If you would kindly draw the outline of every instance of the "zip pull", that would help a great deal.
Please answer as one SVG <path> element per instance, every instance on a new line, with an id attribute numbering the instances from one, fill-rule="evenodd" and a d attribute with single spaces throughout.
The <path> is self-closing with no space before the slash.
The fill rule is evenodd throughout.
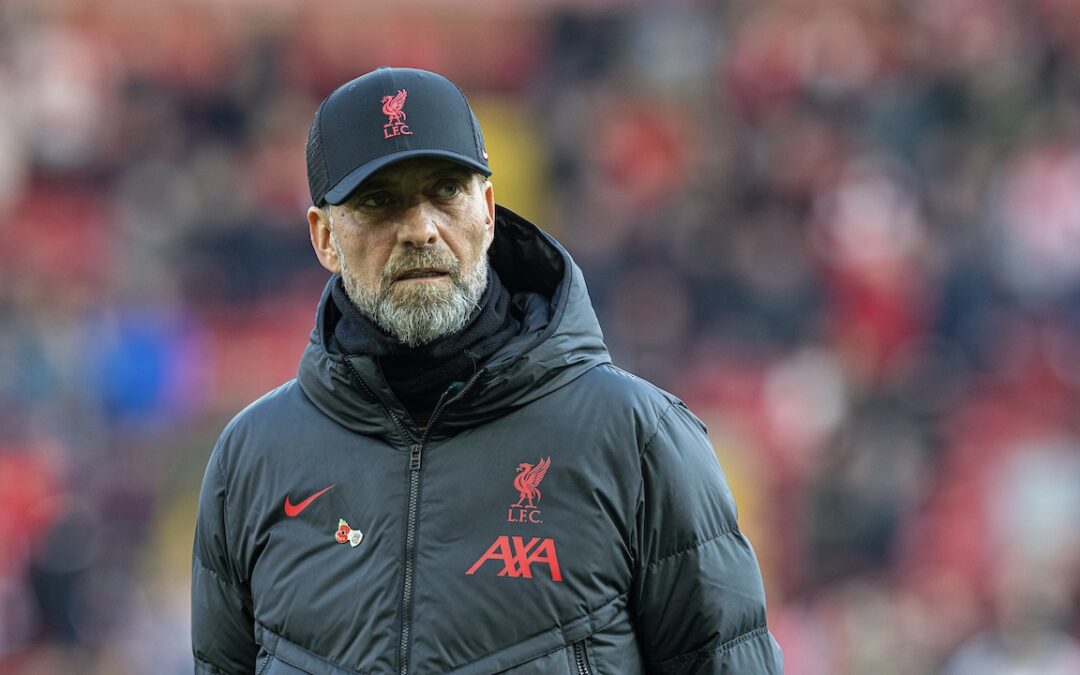
<path id="1" fill-rule="evenodd" d="M 413 444 L 410 448 L 410 471 L 419 471 L 421 466 L 421 460 L 422 444 Z"/>

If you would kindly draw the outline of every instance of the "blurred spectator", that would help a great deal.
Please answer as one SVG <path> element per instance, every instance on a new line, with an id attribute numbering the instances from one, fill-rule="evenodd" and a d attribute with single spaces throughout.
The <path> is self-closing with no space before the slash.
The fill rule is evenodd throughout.
<path id="1" fill-rule="evenodd" d="M 335 0 L 316 8 L 290 0 L 258 6 L 243 2 L 91 3 L 0 3 L 0 542 L 0 673 L 188 672 L 186 594 L 194 492 L 216 431 L 238 406 L 289 377 L 311 327 L 310 307 L 324 280 L 309 251 L 302 215 L 308 198 L 300 157 L 313 109 L 329 85 L 383 63 L 434 68 L 478 91 L 499 201 L 555 229 L 582 265 L 616 361 L 657 381 L 702 411 L 743 509 L 743 522 L 763 555 L 773 624 L 792 675 L 1080 673 L 1080 160 L 1080 4 L 1071 0 L 772 0 L 754 3 L 397 3 L 392 12 Z"/>

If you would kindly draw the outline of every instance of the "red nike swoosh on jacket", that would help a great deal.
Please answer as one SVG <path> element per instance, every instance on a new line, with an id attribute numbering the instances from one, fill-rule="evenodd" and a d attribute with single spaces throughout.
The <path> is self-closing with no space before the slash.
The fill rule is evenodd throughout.
<path id="1" fill-rule="evenodd" d="M 303 510 L 324 493 L 333 488 L 336 484 L 327 487 L 317 492 L 295 505 L 291 504 L 288 496 L 286 496 L 284 504 L 284 511 L 286 516 L 291 517 L 295 517 L 300 514 Z"/>

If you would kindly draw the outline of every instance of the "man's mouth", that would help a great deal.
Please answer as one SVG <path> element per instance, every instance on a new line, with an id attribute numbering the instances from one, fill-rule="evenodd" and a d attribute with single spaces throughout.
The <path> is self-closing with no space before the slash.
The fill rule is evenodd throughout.
<path id="1" fill-rule="evenodd" d="M 433 279 L 445 277 L 448 273 L 442 270 L 434 268 L 420 268 L 404 272 L 396 276 L 394 280 L 398 281 L 422 279 Z"/>

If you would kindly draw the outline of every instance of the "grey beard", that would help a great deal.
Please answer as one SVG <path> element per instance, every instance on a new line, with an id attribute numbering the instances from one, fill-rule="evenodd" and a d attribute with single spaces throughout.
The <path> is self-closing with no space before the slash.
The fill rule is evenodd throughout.
<path id="1" fill-rule="evenodd" d="M 351 272 L 344 256 L 339 255 L 343 285 L 349 298 L 360 311 L 384 331 L 411 348 L 428 344 L 464 328 L 486 289 L 489 263 L 486 255 L 481 255 L 475 265 L 462 273 L 456 259 L 449 253 L 442 254 L 432 250 L 421 250 L 387 264 L 378 289 L 364 287 Z M 422 267 L 437 267 L 449 271 L 451 284 L 420 284 L 404 293 L 400 290 L 392 294 L 393 281 L 399 272 Z"/>

